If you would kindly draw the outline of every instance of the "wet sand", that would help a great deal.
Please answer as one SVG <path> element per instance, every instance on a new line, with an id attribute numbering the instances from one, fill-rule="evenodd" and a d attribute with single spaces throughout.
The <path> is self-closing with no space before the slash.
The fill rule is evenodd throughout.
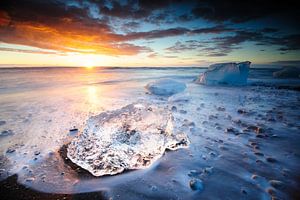
<path id="1" fill-rule="evenodd" d="M 0 199 L 3 200 L 78 200 L 95 199 L 100 200 L 105 199 L 102 193 L 100 192 L 96 192 L 77 194 L 62 194 L 44 193 L 37 191 L 31 189 L 22 185 L 17 182 L 17 175 L 14 175 L 2 181 L 0 181 L 0 195 L 1 193 Z"/>

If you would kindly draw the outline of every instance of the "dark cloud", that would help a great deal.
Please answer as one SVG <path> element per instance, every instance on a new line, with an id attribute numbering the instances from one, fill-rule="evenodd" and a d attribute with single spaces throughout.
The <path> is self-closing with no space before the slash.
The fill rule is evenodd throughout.
<path id="1" fill-rule="evenodd" d="M 125 40 L 150 39 L 168 37 L 182 35 L 186 34 L 190 35 L 201 34 L 209 34 L 209 33 L 213 34 L 217 34 L 230 31 L 232 29 L 221 27 L 223 26 L 218 26 L 214 27 L 206 28 L 192 29 L 184 28 L 180 27 L 167 29 L 159 30 L 155 30 L 144 32 L 132 32 L 125 35 L 119 37 L 120 40 Z"/>
<path id="2" fill-rule="evenodd" d="M 291 0 L 283 1 L 272 1 L 264 0 L 266 1 L 258 0 L 222 0 L 200 0 L 197 6 L 192 9 L 192 16 L 196 18 L 201 18 L 206 19 L 211 21 L 220 22 L 229 21 L 237 23 L 245 22 L 250 20 L 262 18 L 270 16 L 278 16 L 286 18 L 296 21 L 299 17 L 298 12 L 299 8 L 296 1 L 289 1 Z"/>
<path id="3" fill-rule="evenodd" d="M 5 16 L 4 20 L 0 20 L 0 42 L 25 45 L 64 52 L 96 53 L 114 55 L 130 55 L 148 51 L 149 48 L 128 43 L 124 43 L 117 39 L 121 37 L 114 32 L 105 20 L 92 18 L 87 8 L 82 8 L 65 4 L 67 2 L 59 1 L 37 1 L 31 0 L 9 1 L 1 1 L 1 12 L 0 16 Z"/>
<path id="4" fill-rule="evenodd" d="M 261 31 L 265 33 L 274 33 L 279 31 L 279 30 L 275 28 L 271 28 L 265 27 L 267 28 L 263 28 Z"/>
<path id="5" fill-rule="evenodd" d="M 225 56 L 228 54 L 226 53 L 210 53 L 205 56 L 214 57 L 220 57 Z"/>
<path id="6" fill-rule="evenodd" d="M 204 47 L 204 45 L 199 42 L 195 40 L 189 40 L 191 41 L 187 41 L 184 43 L 180 42 L 176 42 L 175 45 L 165 49 L 168 50 L 166 51 L 173 53 L 180 53 L 184 51 L 196 50 L 201 47 Z"/>
<path id="7" fill-rule="evenodd" d="M 278 49 L 281 51 L 285 51 L 300 50 L 300 34 L 293 34 L 284 37 L 278 38 L 278 39 L 274 41 L 274 45 L 275 44 L 282 46 L 282 47 Z"/>
<path id="8" fill-rule="evenodd" d="M 187 41 L 183 43 L 181 42 L 176 42 L 173 46 L 166 48 L 166 50 L 175 53 L 179 53 L 183 51 L 195 50 L 201 52 L 201 55 L 204 55 L 212 57 L 216 57 L 225 56 L 235 50 L 242 48 L 242 44 L 246 42 L 252 42 L 259 46 L 265 45 L 268 46 L 273 45 L 281 47 L 277 50 L 285 52 L 286 51 L 300 50 L 300 34 L 294 34 L 285 36 L 277 37 L 269 36 L 263 32 L 259 32 L 242 30 L 236 30 L 232 35 L 226 36 L 215 37 L 209 40 L 204 40 L 200 41 L 194 40 Z"/>
<path id="9" fill-rule="evenodd" d="M 284 61 L 280 60 L 282 61 L 276 61 L 269 64 L 271 64 L 283 66 L 295 66 L 299 67 L 300 65 L 300 60 L 287 60 L 289 61 L 282 60 Z"/>
<path id="10" fill-rule="evenodd" d="M 278 46 L 278 50 L 285 53 L 290 51 L 299 50 L 300 45 L 299 38 L 299 32 L 295 30 L 293 34 L 286 32 L 278 27 L 268 26 L 264 24 L 258 28 L 231 28 L 236 26 L 224 22 L 244 23 L 250 20 L 263 18 L 269 16 L 275 16 L 274 20 L 279 18 L 288 19 L 293 22 L 299 19 L 298 14 L 298 7 L 288 0 L 283 2 L 272 1 L 274 2 L 253 0 L 239 1 L 234 0 L 228 1 L 209 0 L 195 1 L 173 0 L 129 0 L 125 1 L 93 0 L 49 0 L 45 1 L 37 0 L 1 0 L 0 5 L 0 42 L 15 44 L 26 45 L 59 52 L 68 52 L 91 53 L 113 55 L 133 55 L 144 52 L 152 53 L 149 55 L 156 56 L 149 47 L 133 44 L 133 40 L 150 40 L 159 38 L 179 36 L 189 36 L 203 34 L 209 34 L 211 39 L 202 41 L 191 40 L 184 42 L 179 42 L 165 50 L 175 53 L 193 50 L 204 52 L 209 56 L 224 56 L 236 49 L 240 48 L 243 43 L 252 42 L 258 45 L 273 45 Z M 155 25 L 153 30 L 142 30 L 145 22 Z M 206 24 L 195 23 L 196 19 L 204 19 L 211 22 L 208 28 Z M 163 28 L 166 23 L 173 23 L 172 27 L 168 24 L 167 28 Z M 118 29 L 114 27 L 114 23 L 118 25 Z M 181 21 L 188 21 L 193 23 L 185 23 Z M 20 52 L 17 48 L 15 51 Z"/>

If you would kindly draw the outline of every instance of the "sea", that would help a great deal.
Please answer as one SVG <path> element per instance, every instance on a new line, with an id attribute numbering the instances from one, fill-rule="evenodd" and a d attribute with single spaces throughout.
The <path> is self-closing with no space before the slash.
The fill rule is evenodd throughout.
<path id="1" fill-rule="evenodd" d="M 101 191 L 104 199 L 252 199 L 294 199 L 299 198 L 300 156 L 300 79 L 276 79 L 272 75 L 276 68 L 251 68 L 246 86 L 208 86 L 195 83 L 196 78 L 207 68 L 189 67 L 166 67 L 162 68 L 148 67 L 135 68 L 117 67 L 74 68 L 60 67 L 21 67 L 19 68 L 0 68 L 0 173 L 1 181 L 17 173 L 19 183 L 40 192 L 71 194 L 77 193 Z M 90 118 L 99 114 L 120 109 L 136 102 L 171 107 L 178 124 L 188 137 L 190 142 L 188 148 L 181 148 L 174 151 L 166 150 L 160 158 L 144 169 L 130 170 L 116 175 L 95 177 L 87 172 L 83 175 L 67 162 L 61 152 L 63 147 L 84 131 Z M 151 94 L 146 88 L 147 84 L 161 79 L 171 79 L 186 84 L 184 91 L 169 97 L 162 97 Z"/>

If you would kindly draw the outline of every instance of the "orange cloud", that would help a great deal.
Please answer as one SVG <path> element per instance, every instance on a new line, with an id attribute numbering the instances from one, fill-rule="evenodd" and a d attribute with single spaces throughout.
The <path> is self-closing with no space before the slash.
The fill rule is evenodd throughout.
<path id="1" fill-rule="evenodd" d="M 7 26 L 8 25 L 10 21 L 10 17 L 8 15 L 5 11 L 1 11 L 0 9 L 0 27 L 3 26 Z"/>

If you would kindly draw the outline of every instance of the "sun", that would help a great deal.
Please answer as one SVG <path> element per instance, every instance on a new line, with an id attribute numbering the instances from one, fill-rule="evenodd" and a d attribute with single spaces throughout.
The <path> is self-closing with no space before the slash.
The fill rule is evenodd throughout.
<path id="1" fill-rule="evenodd" d="M 94 68 L 95 65 L 94 64 L 92 61 L 84 61 L 82 65 L 84 67 L 88 69 L 90 69 Z"/>

